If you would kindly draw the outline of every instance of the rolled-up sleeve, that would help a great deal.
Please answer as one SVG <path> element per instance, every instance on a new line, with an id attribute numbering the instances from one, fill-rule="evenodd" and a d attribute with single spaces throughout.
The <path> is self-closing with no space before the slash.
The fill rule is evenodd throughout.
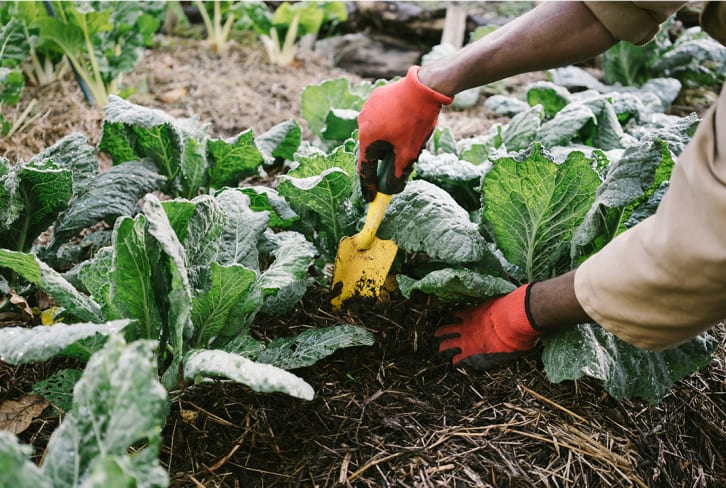
<path id="1" fill-rule="evenodd" d="M 631 2 L 585 1 L 585 5 L 610 33 L 613 37 L 639 45 L 644 44 L 653 39 L 658 32 L 661 24 L 688 2 L 660 2 L 656 1 L 648 2 Z"/>
<path id="2" fill-rule="evenodd" d="M 583 263 L 575 272 L 575 293 L 584 310 L 604 328 L 624 340 L 644 349 L 662 350 L 679 344 L 697 335 L 726 318 L 726 87 L 724 87 L 716 104 L 705 115 L 692 139 L 674 166 L 669 188 L 654 215 L 619 235 L 601 250 Z"/>

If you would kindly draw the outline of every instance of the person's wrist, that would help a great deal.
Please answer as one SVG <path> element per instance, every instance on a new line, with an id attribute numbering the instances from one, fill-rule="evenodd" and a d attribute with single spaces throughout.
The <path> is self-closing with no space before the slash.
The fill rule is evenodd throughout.
<path id="1" fill-rule="evenodd" d="M 420 68 L 417 74 L 419 82 L 424 85 L 437 92 L 452 98 L 457 93 L 453 86 L 451 77 L 448 75 L 446 70 L 438 69 L 432 64 L 428 64 L 420 67 Z"/>
<path id="2" fill-rule="evenodd" d="M 453 102 L 453 96 L 445 94 L 428 84 L 422 81 L 420 75 L 422 68 L 414 65 L 409 68 L 406 76 L 415 87 L 417 91 L 423 95 L 428 99 L 442 105 L 447 105 Z"/>

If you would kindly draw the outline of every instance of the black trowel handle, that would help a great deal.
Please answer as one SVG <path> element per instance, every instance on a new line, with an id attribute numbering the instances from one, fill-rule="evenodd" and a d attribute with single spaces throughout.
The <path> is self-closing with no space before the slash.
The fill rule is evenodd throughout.
<path id="1" fill-rule="evenodd" d="M 395 178 L 395 155 L 393 151 L 389 151 L 379 164 L 377 171 L 377 188 L 379 192 L 389 195 L 393 193 L 390 188 L 389 181 L 394 180 Z"/>

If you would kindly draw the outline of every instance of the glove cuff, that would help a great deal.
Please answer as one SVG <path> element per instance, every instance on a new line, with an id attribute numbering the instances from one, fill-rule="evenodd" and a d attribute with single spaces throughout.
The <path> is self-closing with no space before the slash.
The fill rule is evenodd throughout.
<path id="1" fill-rule="evenodd" d="M 434 90 L 420 82 L 418 78 L 418 72 L 420 67 L 416 65 L 409 67 L 406 77 L 413 85 L 418 93 L 419 93 L 428 100 L 435 102 L 441 105 L 448 105 L 452 103 L 455 97 L 446 95 Z"/>
<path id="2" fill-rule="evenodd" d="M 506 296 L 507 323 L 503 321 L 495 321 L 494 324 L 496 331 L 502 341 L 509 345 L 514 350 L 526 350 L 531 349 L 534 345 L 537 337 L 543 333 L 542 329 L 535 326 L 531 318 L 528 308 L 529 291 L 532 283 L 521 286 Z"/>

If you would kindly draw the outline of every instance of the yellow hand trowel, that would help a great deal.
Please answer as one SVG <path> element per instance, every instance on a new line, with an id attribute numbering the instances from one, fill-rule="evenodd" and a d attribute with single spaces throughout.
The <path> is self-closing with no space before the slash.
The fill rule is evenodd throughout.
<path id="1" fill-rule="evenodd" d="M 386 185 L 379 185 L 379 190 L 369 206 L 363 229 L 358 233 L 350 237 L 344 237 L 340 241 L 336 257 L 332 289 L 335 294 L 331 300 L 333 310 L 339 310 L 343 302 L 354 296 L 369 297 L 377 297 L 385 281 L 393 261 L 399 248 L 394 241 L 378 239 L 376 234 L 392 196 L 382 192 Z M 384 181 L 388 165 L 392 164 L 392 156 L 385 159 L 379 174 L 379 183 Z"/>

